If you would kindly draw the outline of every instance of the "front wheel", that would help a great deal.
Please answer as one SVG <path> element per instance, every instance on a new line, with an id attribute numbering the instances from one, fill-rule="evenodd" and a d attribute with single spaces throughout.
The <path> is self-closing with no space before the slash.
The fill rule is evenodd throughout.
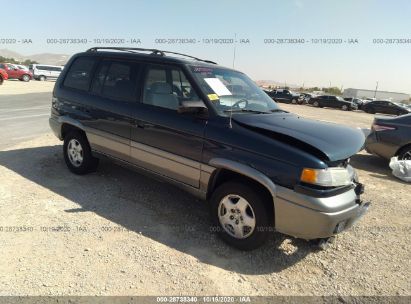
<path id="1" fill-rule="evenodd" d="M 291 103 L 293 104 L 297 104 L 297 100 L 296 99 L 292 99 Z"/>
<path id="2" fill-rule="evenodd" d="M 314 107 L 319 107 L 319 104 L 316 100 L 313 104 Z"/>
<path id="3" fill-rule="evenodd" d="M 46 80 L 46 76 L 42 75 L 41 76 L 40 75 L 38 79 L 41 81 L 45 81 Z"/>
<path id="4" fill-rule="evenodd" d="M 211 216 L 215 227 L 220 237 L 227 243 L 232 246 L 242 250 L 252 250 L 257 248 L 264 244 L 268 236 L 269 232 L 273 230 L 270 219 L 272 218 L 264 203 L 264 198 L 258 192 L 245 183 L 239 182 L 227 182 L 218 187 L 213 194 L 211 198 Z"/>
<path id="5" fill-rule="evenodd" d="M 348 106 L 347 105 L 343 105 L 342 108 L 343 111 L 347 111 L 348 110 Z"/>
<path id="6" fill-rule="evenodd" d="M 398 155 L 398 159 L 401 160 L 411 160 L 411 146 L 407 146 L 405 147 L 404 147 L 399 151 Z"/>
<path id="7" fill-rule="evenodd" d="M 92 156 L 91 149 L 87 139 L 84 133 L 76 131 L 74 131 L 65 136 L 64 141 L 63 150 L 65 162 L 70 171 L 76 174 L 82 175 L 94 171 L 97 167 L 98 163 L 98 159 Z"/>

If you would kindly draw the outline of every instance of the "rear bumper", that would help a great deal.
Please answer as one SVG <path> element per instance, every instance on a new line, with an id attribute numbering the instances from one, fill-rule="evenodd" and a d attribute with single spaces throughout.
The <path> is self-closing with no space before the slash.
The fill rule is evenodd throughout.
<path id="1" fill-rule="evenodd" d="M 63 139 L 62 136 L 61 132 L 62 128 L 62 123 L 57 119 L 59 118 L 55 117 L 51 116 L 49 119 L 49 124 L 51 129 L 55 135 L 55 136 L 61 140 Z"/>
<path id="2" fill-rule="evenodd" d="M 386 159 L 389 159 L 395 155 L 400 147 L 393 144 L 386 143 L 381 141 L 377 138 L 377 134 L 375 132 L 371 132 L 367 137 L 365 143 L 365 149 L 368 153 L 376 155 Z"/>
<path id="3" fill-rule="evenodd" d="M 323 238 L 328 238 L 349 228 L 367 212 L 370 204 L 361 202 L 359 197 L 360 193 L 357 194 L 355 188 L 348 191 L 331 197 L 321 198 L 308 196 L 283 187 L 278 187 L 277 195 L 274 202 L 275 206 L 275 227 L 277 231 L 291 236 L 308 240 Z"/>

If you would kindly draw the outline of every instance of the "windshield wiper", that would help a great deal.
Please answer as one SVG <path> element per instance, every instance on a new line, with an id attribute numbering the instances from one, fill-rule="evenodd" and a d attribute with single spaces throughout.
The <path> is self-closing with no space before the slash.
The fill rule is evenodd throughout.
<path id="1" fill-rule="evenodd" d="M 290 112 L 280 109 L 273 109 L 269 111 L 273 113 L 278 112 L 288 113 Z"/>
<path id="2" fill-rule="evenodd" d="M 234 113 L 243 112 L 250 113 L 265 114 L 269 114 L 269 112 L 255 110 L 249 109 L 229 109 L 222 111 L 226 113 L 229 112 Z"/>

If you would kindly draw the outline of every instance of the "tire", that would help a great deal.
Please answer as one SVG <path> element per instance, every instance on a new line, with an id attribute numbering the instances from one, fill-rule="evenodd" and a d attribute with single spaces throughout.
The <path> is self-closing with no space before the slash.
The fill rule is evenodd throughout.
<path id="1" fill-rule="evenodd" d="M 98 165 L 98 158 L 92 157 L 91 149 L 87 139 L 84 133 L 77 131 L 73 131 L 66 135 L 64 139 L 63 152 L 65 162 L 69 170 L 74 173 L 80 175 L 86 174 L 95 171 Z"/>
<path id="2" fill-rule="evenodd" d="M 3 77 L 1 75 L 0 77 L 0 85 L 2 85 L 4 81 Z"/>
<path id="3" fill-rule="evenodd" d="M 245 250 L 252 250 L 257 248 L 264 244 L 270 232 L 273 228 L 270 213 L 267 209 L 264 203 L 264 199 L 262 195 L 244 182 L 232 181 L 220 185 L 214 192 L 210 201 L 211 218 L 218 234 L 226 243 L 238 249 Z"/>
<path id="4" fill-rule="evenodd" d="M 375 110 L 371 108 L 366 108 L 365 112 L 369 113 L 370 114 L 375 114 Z"/>
<path id="5" fill-rule="evenodd" d="M 343 105 L 341 109 L 344 111 L 348 111 L 348 109 L 349 109 L 347 105 Z"/>
<path id="6" fill-rule="evenodd" d="M 47 77 L 43 75 L 42 75 L 38 77 L 39 81 L 46 81 Z"/>
<path id="7" fill-rule="evenodd" d="M 398 153 L 398 159 L 401 160 L 411 160 L 411 144 L 400 149 Z"/>
<path id="8" fill-rule="evenodd" d="M 21 80 L 25 82 L 29 82 L 30 80 L 30 76 L 26 74 L 22 76 Z"/>
<path id="9" fill-rule="evenodd" d="M 297 104 L 297 100 L 296 99 L 292 99 L 291 102 L 293 104 Z"/>
<path id="10" fill-rule="evenodd" d="M 319 101 L 314 101 L 313 104 L 314 107 L 319 107 L 320 106 L 318 102 Z"/>

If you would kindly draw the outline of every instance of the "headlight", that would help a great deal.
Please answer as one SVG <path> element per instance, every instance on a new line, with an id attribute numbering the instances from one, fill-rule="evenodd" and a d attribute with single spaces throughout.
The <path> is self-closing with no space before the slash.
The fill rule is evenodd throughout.
<path id="1" fill-rule="evenodd" d="M 335 167 L 324 169 L 319 169 L 303 168 L 300 179 L 303 182 L 320 186 L 329 187 L 334 187 L 350 185 L 355 175 L 355 171 L 350 165 L 345 168 Z"/>

